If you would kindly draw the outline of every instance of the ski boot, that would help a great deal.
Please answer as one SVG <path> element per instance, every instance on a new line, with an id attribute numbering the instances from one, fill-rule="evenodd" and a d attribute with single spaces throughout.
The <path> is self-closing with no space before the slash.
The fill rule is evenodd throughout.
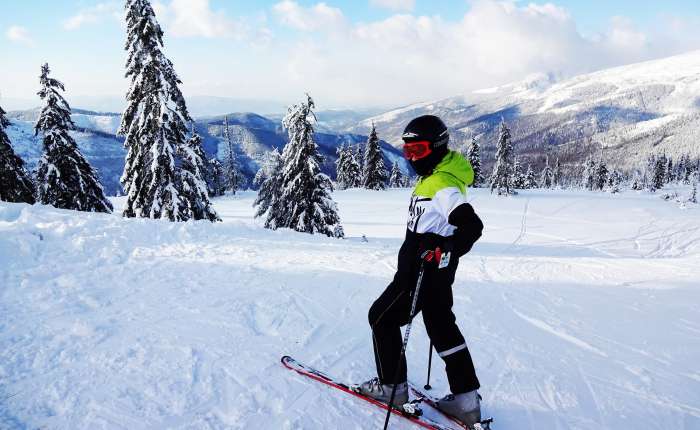
<path id="1" fill-rule="evenodd" d="M 352 386 L 351 389 L 359 394 L 366 396 L 379 401 L 388 405 L 390 399 L 394 384 L 382 384 L 379 379 L 376 377 L 361 384 Z M 403 410 L 404 404 L 408 403 L 408 386 L 406 382 L 404 382 L 397 385 L 393 403 L 391 404 L 398 409 Z"/>
<path id="2" fill-rule="evenodd" d="M 437 407 L 439 410 L 463 423 L 470 429 L 481 429 L 481 418 L 480 403 L 481 397 L 476 390 L 455 395 L 449 394 L 437 402 Z"/>

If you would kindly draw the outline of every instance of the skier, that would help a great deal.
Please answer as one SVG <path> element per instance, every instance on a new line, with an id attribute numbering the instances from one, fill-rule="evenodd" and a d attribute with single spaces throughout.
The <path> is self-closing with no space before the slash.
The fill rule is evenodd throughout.
<path id="1" fill-rule="evenodd" d="M 424 268 L 424 275 L 417 303 L 416 313 L 421 311 L 428 334 L 440 357 L 444 360 L 451 393 L 438 402 L 439 409 L 469 426 L 481 422 L 480 397 L 477 391 L 480 386 L 466 342 L 456 324 L 456 318 L 451 309 L 453 304 L 452 287 L 459 258 L 468 252 L 481 236 L 483 225 L 473 208 L 466 200 L 466 189 L 473 181 L 474 174 L 471 165 L 459 153 L 448 150 L 449 133 L 445 124 L 436 116 L 426 115 L 414 119 L 407 125 L 402 136 L 404 154 L 419 177 L 411 199 L 405 240 L 399 251 L 397 270 L 393 280 L 371 307 L 368 316 L 372 331 L 377 377 L 354 387 L 357 392 L 389 404 L 393 387 L 397 384 L 393 406 L 399 407 L 408 402 L 406 360 L 402 353 L 402 340 L 400 328 L 408 323 L 412 297 L 422 263 Z"/>

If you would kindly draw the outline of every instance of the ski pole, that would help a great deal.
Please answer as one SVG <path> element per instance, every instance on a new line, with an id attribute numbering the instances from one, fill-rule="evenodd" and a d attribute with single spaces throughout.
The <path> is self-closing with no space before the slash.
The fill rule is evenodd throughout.
<path id="1" fill-rule="evenodd" d="M 433 253 L 430 251 L 425 251 L 421 257 L 421 265 L 417 282 L 413 297 L 408 323 L 405 332 L 401 352 L 399 356 L 399 362 L 394 377 L 394 382 L 398 378 L 401 367 L 402 359 L 405 355 L 406 348 L 411 329 L 413 317 L 415 316 L 415 311 L 425 269 L 425 261 L 431 261 L 433 257 Z M 393 407 L 393 403 L 396 393 L 397 383 L 394 383 L 391 394 L 383 430 L 387 429 Z"/>
<path id="2" fill-rule="evenodd" d="M 426 390 L 430 390 L 432 388 L 430 384 L 430 380 L 433 351 L 433 345 L 432 341 L 430 342 L 429 353 L 428 371 L 427 374 L 427 381 L 424 387 Z"/>

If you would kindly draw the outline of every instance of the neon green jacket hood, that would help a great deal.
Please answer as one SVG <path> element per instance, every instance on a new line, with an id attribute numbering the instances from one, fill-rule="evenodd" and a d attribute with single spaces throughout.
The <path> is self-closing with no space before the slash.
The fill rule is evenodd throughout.
<path id="1" fill-rule="evenodd" d="M 466 194 L 466 188 L 473 183 L 474 177 L 474 172 L 470 163 L 460 154 L 454 151 L 449 151 L 447 155 L 441 160 L 430 175 L 420 178 L 416 185 L 414 192 L 415 195 L 431 198 L 440 190 L 450 187 L 455 187 L 459 189 L 462 194 Z"/>

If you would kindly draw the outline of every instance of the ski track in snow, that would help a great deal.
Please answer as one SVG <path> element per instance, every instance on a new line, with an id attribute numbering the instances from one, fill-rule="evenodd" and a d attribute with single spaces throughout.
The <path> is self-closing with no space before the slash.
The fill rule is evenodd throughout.
<path id="1" fill-rule="evenodd" d="M 381 428 L 384 416 L 380 410 L 292 374 L 278 363 L 286 353 L 351 383 L 375 376 L 371 340 L 366 314 L 370 305 L 391 279 L 404 232 L 409 190 L 374 192 L 352 190 L 335 193 L 348 239 L 344 240 L 262 229 L 252 218 L 252 192 L 214 201 L 224 223 L 173 223 L 122 219 L 118 215 L 82 214 L 45 207 L 0 203 L 0 429 L 274 429 Z M 484 414 L 495 416 L 498 430 L 583 429 L 700 429 L 700 344 L 696 341 L 700 332 L 700 208 L 684 209 L 646 193 L 524 192 L 513 198 L 498 198 L 483 190 L 470 190 L 470 200 L 487 225 L 483 238 L 461 262 L 454 287 L 456 316 L 469 344 L 482 385 Z M 426 374 L 428 341 L 421 318 L 417 317 L 408 347 L 409 378 L 422 385 Z M 449 389 L 437 355 L 431 381 L 436 396 Z M 394 418 L 391 429 L 410 429 L 412 424 Z"/>

